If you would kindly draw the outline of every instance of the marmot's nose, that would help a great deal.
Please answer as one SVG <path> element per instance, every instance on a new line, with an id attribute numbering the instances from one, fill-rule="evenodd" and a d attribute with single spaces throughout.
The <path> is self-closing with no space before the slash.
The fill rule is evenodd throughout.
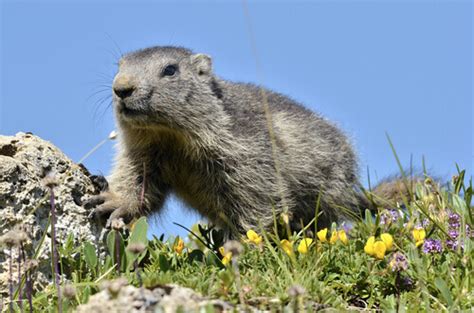
<path id="1" fill-rule="evenodd" d="M 114 92 L 119 98 L 124 99 L 132 95 L 135 89 L 136 89 L 134 85 L 129 77 L 125 75 L 117 75 L 114 80 L 113 85 L 113 90 Z"/>

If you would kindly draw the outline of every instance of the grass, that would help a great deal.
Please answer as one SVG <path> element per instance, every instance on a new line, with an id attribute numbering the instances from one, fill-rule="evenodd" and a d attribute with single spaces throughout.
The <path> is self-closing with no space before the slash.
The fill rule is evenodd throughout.
<path id="1" fill-rule="evenodd" d="M 375 217 L 367 211 L 365 218 L 350 225 L 332 225 L 327 231 L 319 230 L 302 244 L 303 236 L 293 233 L 287 242 L 282 242 L 272 233 L 256 229 L 231 247 L 223 242 L 219 231 L 195 226 L 187 239 L 154 237 L 149 241 L 146 236 L 148 225 L 145 218 L 136 221 L 130 229 L 119 227 L 110 231 L 101 247 L 104 253 L 97 253 L 95 246 L 88 241 L 74 247 L 72 237 L 57 248 L 61 259 L 62 285 L 69 295 L 61 298 L 62 310 L 67 311 L 88 300 L 89 296 L 97 292 L 104 281 L 122 277 L 132 284 L 149 288 L 159 284 L 172 283 L 191 288 L 206 296 L 266 309 L 273 308 L 275 312 L 288 305 L 287 310 L 320 310 L 417 311 L 464 311 L 474 307 L 474 233 L 471 202 L 472 194 L 472 182 L 466 183 L 462 170 L 448 187 L 441 189 L 429 179 L 418 183 L 412 201 L 402 207 L 380 211 Z M 58 309 L 58 294 L 54 283 L 33 293 L 31 300 L 24 282 L 19 293 L 18 281 L 15 285 L 13 310 L 20 310 L 20 300 L 23 310 L 28 311 L 30 299 L 35 311 Z M 9 309 L 9 301 L 4 298 L 4 311 Z M 374 235 L 374 246 L 367 240 Z M 244 248 L 241 253 L 237 251 L 235 245 Z M 28 275 L 24 272 L 23 282 Z"/>

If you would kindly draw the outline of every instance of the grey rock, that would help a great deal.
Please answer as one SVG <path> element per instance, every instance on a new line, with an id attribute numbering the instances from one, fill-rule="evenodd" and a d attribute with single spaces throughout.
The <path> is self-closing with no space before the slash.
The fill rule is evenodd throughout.
<path id="1" fill-rule="evenodd" d="M 157 286 L 152 290 L 144 288 L 138 288 L 128 285 L 122 287 L 117 295 L 112 295 L 109 289 L 107 288 L 90 297 L 89 302 L 78 307 L 76 312 L 80 313 L 99 312 L 161 312 L 165 313 L 186 312 L 201 312 L 201 309 L 210 306 L 214 308 L 216 312 L 232 312 L 233 306 L 226 302 L 221 300 L 210 300 L 190 289 L 173 284 Z"/>
<path id="2" fill-rule="evenodd" d="M 42 284 L 51 282 L 50 246 L 50 227 L 47 227 L 50 213 L 50 195 L 49 188 L 44 185 L 44 178 L 48 173 L 58 183 L 54 189 L 57 218 L 56 229 L 56 237 L 58 242 L 63 242 L 70 233 L 74 237 L 75 244 L 86 240 L 96 244 L 101 234 L 101 227 L 88 219 L 88 213 L 82 206 L 82 201 L 98 192 L 89 178 L 87 170 L 73 162 L 52 144 L 29 133 L 19 133 L 14 136 L 0 136 L 0 217 L 0 237 L 20 224 L 29 237 L 26 247 L 28 257 L 32 256 L 46 230 L 48 234 L 41 247 L 38 258 L 39 266 L 35 283 Z M 4 249 L 0 256 L 0 293 L 5 292 L 8 272 L 8 249 Z M 14 249 L 13 257 L 17 257 L 17 249 Z M 16 272 L 13 277 L 18 277 Z"/>

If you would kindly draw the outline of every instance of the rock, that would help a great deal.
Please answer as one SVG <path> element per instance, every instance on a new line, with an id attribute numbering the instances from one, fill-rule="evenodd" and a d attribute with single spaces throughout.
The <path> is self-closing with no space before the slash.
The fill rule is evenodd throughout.
<path id="1" fill-rule="evenodd" d="M 180 307 L 182 311 L 198 311 L 201 303 L 205 305 L 204 301 L 205 299 L 199 294 L 188 288 L 177 286 L 179 285 L 167 285 L 160 287 L 157 287 L 165 290 L 165 294 L 159 302 L 159 307 L 161 307 L 164 313 L 168 313 L 177 312 Z"/>
<path id="2" fill-rule="evenodd" d="M 0 136 L 0 243 L 3 250 L 0 254 L 0 294 L 4 299 L 8 297 L 8 280 L 11 274 L 15 285 L 14 291 L 18 286 L 17 260 L 19 248 L 15 247 L 12 252 L 14 266 L 12 273 L 9 273 L 10 248 L 6 245 L 18 241 L 20 233 L 26 233 L 28 237 L 24 246 L 27 259 L 31 259 L 39 245 L 37 261 L 28 261 L 35 268 L 32 279 L 38 288 L 52 285 L 50 233 L 49 221 L 50 213 L 50 186 L 53 185 L 56 214 L 56 238 L 60 245 L 72 234 L 75 247 L 86 240 L 97 246 L 104 233 L 104 229 L 93 220 L 88 220 L 88 212 L 82 206 L 83 201 L 103 188 L 105 182 L 101 181 L 91 180 L 89 173 L 83 166 L 74 163 L 52 144 L 28 133 L 19 133 L 14 136 Z M 156 286 L 150 289 L 131 286 L 123 277 L 102 285 L 102 291 L 90 296 L 88 303 L 77 306 L 77 312 L 161 312 L 165 313 L 178 312 L 207 312 L 206 308 L 212 308 L 214 312 L 265 312 L 250 306 L 234 306 L 222 300 L 216 299 L 208 299 L 190 289 L 173 284 Z M 64 295 L 70 293 L 65 286 Z M 23 272 L 26 264 L 22 264 Z M 46 238 L 42 241 L 46 231 Z"/>
<path id="3" fill-rule="evenodd" d="M 225 301 L 219 300 L 209 300 L 190 289 L 172 284 L 167 285 L 161 285 L 152 289 L 138 288 L 128 285 L 122 287 L 118 293 L 115 292 L 106 286 L 102 291 L 90 297 L 89 302 L 78 307 L 76 312 L 80 313 L 99 312 L 161 312 L 165 313 L 184 312 L 202 312 L 201 309 L 210 306 L 217 312 L 232 312 L 233 307 Z M 108 285 L 116 285 L 115 281 L 111 281 Z"/>
<path id="4" fill-rule="evenodd" d="M 39 265 L 37 279 L 42 278 L 36 283 L 49 283 L 51 279 L 50 244 L 48 221 L 50 213 L 50 189 L 44 185 L 44 178 L 48 173 L 53 176 L 49 178 L 56 180 L 57 185 L 54 189 L 56 213 L 57 214 L 56 235 L 58 242 L 63 242 L 69 234 L 73 235 L 75 244 L 86 240 L 96 244 L 101 234 L 101 227 L 88 219 L 88 213 L 82 206 L 82 201 L 87 197 L 98 192 L 89 178 L 89 174 L 85 168 L 74 163 L 52 144 L 29 133 L 19 133 L 14 136 L 0 136 L 0 216 L 0 236 L 17 226 L 22 225 L 29 237 L 29 242 L 27 246 L 27 254 L 30 258 L 38 246 L 44 233 L 47 228 L 48 235 L 41 246 L 38 257 Z M 4 293 L 6 289 L 7 267 L 9 252 L 6 248 L 3 254 L 0 253 L 0 293 Z M 14 258 L 17 254 L 17 249 L 14 249 Z"/>

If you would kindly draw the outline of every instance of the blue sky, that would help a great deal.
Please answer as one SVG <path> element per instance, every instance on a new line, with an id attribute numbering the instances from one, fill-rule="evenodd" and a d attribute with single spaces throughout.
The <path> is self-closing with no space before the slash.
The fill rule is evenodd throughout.
<path id="1" fill-rule="evenodd" d="M 1 3 L 1 24 L 0 133 L 10 135 L 20 131 L 30 131 L 52 142 L 76 161 L 114 129 L 113 113 L 106 103 L 99 105 L 98 100 L 109 93 L 108 89 L 94 95 L 104 85 L 110 85 L 120 53 L 154 45 L 181 45 L 212 56 L 216 74 L 226 79 L 259 83 L 290 96 L 338 123 L 352 139 L 360 157 L 362 181 L 366 181 L 368 167 L 373 180 L 397 172 L 397 166 L 385 135 L 389 133 L 404 165 L 409 166 L 411 157 L 418 168 L 424 155 L 429 170 L 447 180 L 455 171 L 455 162 L 472 174 L 473 156 L 472 27 L 473 4 L 469 1 L 376 1 L 250 2 L 249 9 L 263 75 L 257 76 L 245 15 L 240 1 L 176 2 L 142 1 L 5 1 Z M 170 223 L 174 221 L 189 225 L 199 218 L 172 200 L 154 227 L 155 233 L 178 234 L 184 233 Z M 114 144 L 109 142 L 84 162 L 92 172 L 109 174 Z"/>

